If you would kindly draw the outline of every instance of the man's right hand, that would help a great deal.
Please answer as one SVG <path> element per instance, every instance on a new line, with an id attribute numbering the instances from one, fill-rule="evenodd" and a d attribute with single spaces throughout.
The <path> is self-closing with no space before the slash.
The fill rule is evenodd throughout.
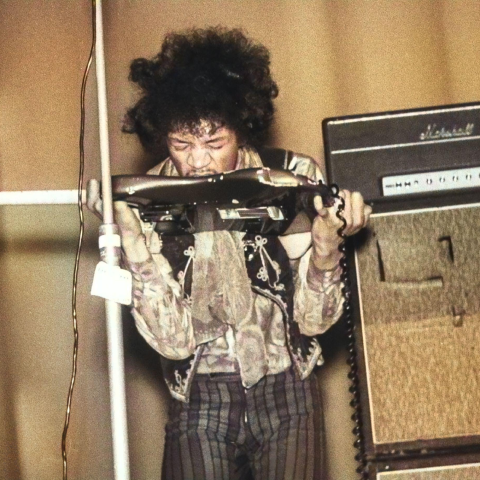
<path id="1" fill-rule="evenodd" d="M 125 201 L 115 201 L 113 205 L 115 220 L 119 228 L 122 242 L 122 246 L 128 258 L 132 261 L 144 261 L 148 256 L 148 252 L 145 245 L 145 241 L 139 217 L 135 213 Z M 93 179 L 87 183 L 87 208 L 102 220 L 103 217 L 103 205 L 100 193 L 100 181 Z"/>

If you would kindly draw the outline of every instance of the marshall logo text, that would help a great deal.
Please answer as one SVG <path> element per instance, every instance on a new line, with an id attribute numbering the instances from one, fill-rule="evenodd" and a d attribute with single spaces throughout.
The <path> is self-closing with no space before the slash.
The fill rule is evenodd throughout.
<path id="1" fill-rule="evenodd" d="M 422 141 L 428 140 L 445 139 L 456 137 L 461 137 L 468 136 L 472 135 L 475 127 L 474 123 L 469 123 L 463 128 L 458 128 L 455 126 L 450 129 L 444 127 L 438 128 L 436 124 L 428 124 L 426 131 L 421 133 L 419 137 Z"/>

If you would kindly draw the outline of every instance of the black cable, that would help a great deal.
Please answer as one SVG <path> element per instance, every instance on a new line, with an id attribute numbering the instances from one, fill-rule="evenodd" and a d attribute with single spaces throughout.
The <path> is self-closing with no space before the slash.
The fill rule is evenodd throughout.
<path id="1" fill-rule="evenodd" d="M 95 0 L 92 0 L 92 40 L 90 52 L 86 67 L 84 73 L 82 82 L 80 99 L 81 109 L 79 144 L 79 153 L 80 157 L 78 183 L 78 212 L 80 225 L 73 277 L 72 294 L 72 311 L 74 342 L 73 349 L 72 374 L 68 393 L 64 427 L 61 442 L 63 466 L 63 480 L 67 480 L 67 461 L 66 440 L 69 426 L 73 393 L 76 378 L 79 341 L 77 315 L 77 297 L 78 281 L 79 263 L 83 243 L 84 229 L 84 220 L 82 194 L 84 179 L 84 148 L 85 126 L 85 95 L 88 76 L 93 59 L 95 49 L 96 37 L 96 29 Z"/>
<path id="2" fill-rule="evenodd" d="M 337 185 L 331 185 L 332 191 L 334 195 L 340 202 L 336 213 L 337 218 L 341 220 L 343 225 L 337 231 L 342 240 L 338 248 L 342 255 L 340 262 L 341 270 L 342 268 L 341 280 L 344 286 L 342 290 L 344 298 L 344 319 L 346 327 L 348 357 L 347 362 L 350 368 L 348 375 L 351 385 L 349 389 L 353 398 L 350 404 L 355 411 L 351 417 L 355 424 L 355 426 L 352 431 L 356 438 L 353 445 L 359 451 L 355 456 L 358 465 L 355 471 L 361 475 L 359 480 L 364 480 L 368 478 L 368 474 L 366 462 L 364 440 L 362 432 L 362 425 L 359 383 L 357 353 L 355 341 L 355 327 L 352 312 L 351 291 L 349 278 L 347 257 L 346 250 L 346 241 L 347 235 L 344 233 L 347 223 L 343 213 L 345 209 L 345 199 L 338 195 L 339 189 Z"/>

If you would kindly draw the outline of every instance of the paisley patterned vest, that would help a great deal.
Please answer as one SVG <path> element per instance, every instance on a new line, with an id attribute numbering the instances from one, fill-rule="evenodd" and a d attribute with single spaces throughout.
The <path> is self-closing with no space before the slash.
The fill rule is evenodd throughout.
<path id="1" fill-rule="evenodd" d="M 283 314 L 288 349 L 292 362 L 302 379 L 306 378 L 311 372 L 317 363 L 323 363 L 318 339 L 301 334 L 298 324 L 293 320 L 293 306 L 294 286 L 292 270 L 286 251 L 277 236 L 271 235 L 256 235 L 247 233 L 243 238 L 246 268 L 254 293 L 265 296 L 280 307 Z M 195 353 L 190 357 L 182 360 L 171 360 L 161 356 L 161 362 L 165 380 L 173 397 L 184 402 L 188 402 L 190 389 L 200 358 L 205 347 L 205 344 L 197 346 Z M 169 262 L 176 279 L 180 272 L 187 272 L 184 281 L 184 294 L 190 296 L 192 280 L 191 275 L 192 269 L 186 268 L 190 257 L 184 255 L 184 251 L 193 251 L 195 242 L 194 236 L 188 234 L 176 236 L 162 236 L 162 253 Z M 264 165 L 271 168 L 283 168 L 289 163 L 292 153 L 286 150 L 266 148 L 258 151 Z M 262 261 L 262 254 L 266 254 L 278 264 L 280 271 L 264 271 L 262 276 L 257 273 L 266 266 Z M 286 288 L 274 289 L 276 284 L 283 284 Z M 272 266 L 267 264 L 267 270 Z M 274 282 L 269 279 L 275 278 Z"/>

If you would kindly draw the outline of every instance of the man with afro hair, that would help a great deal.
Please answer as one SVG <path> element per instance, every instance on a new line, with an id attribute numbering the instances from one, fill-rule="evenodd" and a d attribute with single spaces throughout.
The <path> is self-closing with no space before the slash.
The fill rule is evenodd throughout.
<path id="1" fill-rule="evenodd" d="M 278 236 L 229 231 L 217 231 L 175 236 L 160 235 L 136 215 L 125 202 L 115 202 L 116 220 L 120 228 L 125 265 L 133 274 L 133 315 L 139 332 L 160 355 L 165 380 L 173 398 L 166 427 L 163 478 L 169 480 L 213 480 L 240 479 L 305 480 L 322 478 L 323 423 L 321 403 L 314 368 L 324 362 L 316 336 L 326 331 L 341 315 L 343 302 L 341 287 L 337 207 L 326 207 L 319 196 L 314 201 L 317 214 L 307 231 Z M 160 51 L 152 60 L 138 58 L 131 63 L 130 79 L 141 88 L 141 97 L 125 116 L 124 131 L 137 134 L 144 148 L 154 153 L 168 147 L 169 156 L 147 173 L 170 176 L 202 176 L 240 169 L 271 166 L 267 150 L 262 147 L 273 119 L 273 101 L 279 91 L 270 74 L 269 50 L 245 36 L 242 31 L 217 27 L 167 34 Z M 358 192 L 341 191 L 345 204 L 346 233 L 351 236 L 366 225 L 371 211 Z M 281 150 L 283 168 L 319 181 L 323 177 L 312 158 Z"/>

